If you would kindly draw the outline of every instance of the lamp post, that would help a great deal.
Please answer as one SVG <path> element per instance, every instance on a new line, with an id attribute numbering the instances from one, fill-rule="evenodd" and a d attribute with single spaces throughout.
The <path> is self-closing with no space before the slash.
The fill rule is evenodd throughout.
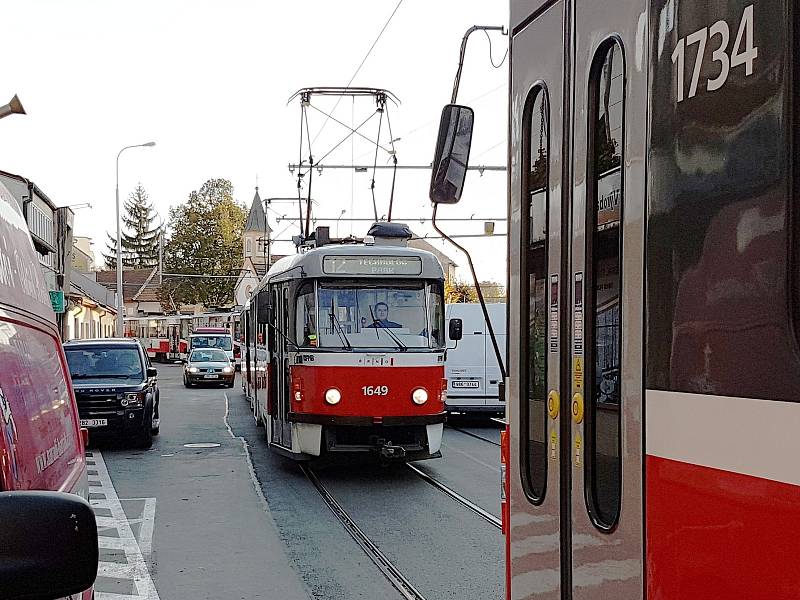
<path id="1" fill-rule="evenodd" d="M 155 146 L 155 142 L 146 142 L 148 143 L 127 146 L 122 148 L 117 155 L 116 160 L 116 209 L 117 231 L 117 247 L 116 268 L 117 290 L 117 337 L 123 337 L 124 331 L 124 302 L 122 276 L 122 255 L 121 232 L 120 199 L 119 201 L 119 159 L 121 154 L 127 149 L 141 147 L 151 147 Z"/>

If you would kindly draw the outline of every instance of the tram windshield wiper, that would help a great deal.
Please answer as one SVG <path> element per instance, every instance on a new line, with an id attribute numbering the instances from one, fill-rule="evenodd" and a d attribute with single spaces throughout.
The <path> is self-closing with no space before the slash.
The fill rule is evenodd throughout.
<path id="1" fill-rule="evenodd" d="M 376 330 L 376 336 L 378 336 L 377 329 L 380 328 L 386 331 L 391 338 L 395 343 L 400 351 L 404 351 L 408 348 L 391 330 L 391 328 L 386 327 L 382 322 L 376 319 L 371 304 L 369 308 L 371 316 L 373 320 L 373 324 Z"/>
<path id="2" fill-rule="evenodd" d="M 330 315 L 331 325 L 337 332 L 344 346 L 348 350 L 352 350 L 352 346 L 344 331 L 342 326 L 338 318 L 335 314 L 334 308 L 334 304 L 333 299 L 331 300 Z"/>

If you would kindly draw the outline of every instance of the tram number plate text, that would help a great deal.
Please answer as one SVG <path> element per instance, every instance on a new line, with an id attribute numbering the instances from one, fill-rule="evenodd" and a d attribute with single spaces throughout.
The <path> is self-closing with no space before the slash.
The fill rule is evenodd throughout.
<path id="1" fill-rule="evenodd" d="M 388 386 L 384 385 L 380 385 L 376 386 L 362 386 L 362 393 L 366 396 L 385 396 L 389 394 L 389 390 Z"/>
<path id="2" fill-rule="evenodd" d="M 677 103 L 681 102 L 696 95 L 705 57 L 710 51 L 711 61 L 719 65 L 719 74 L 706 80 L 706 89 L 711 92 L 722 88 L 726 83 L 731 69 L 744 65 L 746 78 L 754 73 L 754 62 L 758 55 L 758 49 L 754 44 L 754 5 L 752 4 L 744 8 L 735 38 L 732 35 L 732 30 L 726 21 L 721 20 L 679 39 L 672 54 L 672 61 L 676 68 Z M 687 92 L 686 87 L 686 48 L 697 44 L 697 50 Z"/>

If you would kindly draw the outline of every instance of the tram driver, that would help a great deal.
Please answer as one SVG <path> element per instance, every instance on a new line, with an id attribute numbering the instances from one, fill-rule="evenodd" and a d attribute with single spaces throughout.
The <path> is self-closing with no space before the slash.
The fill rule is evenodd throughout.
<path id="1" fill-rule="evenodd" d="M 389 306 L 384 302 L 379 302 L 374 305 L 374 322 L 366 327 L 375 328 L 379 327 L 384 328 L 403 328 L 401 324 L 388 320 Z"/>

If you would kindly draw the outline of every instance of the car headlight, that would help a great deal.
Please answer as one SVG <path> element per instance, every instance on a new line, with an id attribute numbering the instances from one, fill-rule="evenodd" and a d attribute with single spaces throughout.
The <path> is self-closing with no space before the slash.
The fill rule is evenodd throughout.
<path id="1" fill-rule="evenodd" d="M 142 396 L 138 393 L 126 393 L 124 397 L 121 402 L 121 406 L 130 408 L 141 407 L 142 405 Z"/>
<path id="2" fill-rule="evenodd" d="M 335 388 L 329 388 L 325 393 L 325 401 L 331 405 L 335 405 L 339 403 L 341 399 L 341 394 L 339 390 Z"/>
<path id="3" fill-rule="evenodd" d="M 225 373 L 229 373 L 233 372 L 234 369 L 232 367 L 226 366 L 227 367 L 223 367 L 222 372 Z"/>
<path id="4" fill-rule="evenodd" d="M 428 394 L 426 390 L 422 388 L 416 388 L 412 393 L 412 401 L 418 405 L 422 405 L 427 402 L 428 398 Z"/>
<path id="5" fill-rule="evenodd" d="M 188 367 L 187 370 L 190 373 L 198 373 L 199 371 L 200 370 L 196 367 Z"/>

